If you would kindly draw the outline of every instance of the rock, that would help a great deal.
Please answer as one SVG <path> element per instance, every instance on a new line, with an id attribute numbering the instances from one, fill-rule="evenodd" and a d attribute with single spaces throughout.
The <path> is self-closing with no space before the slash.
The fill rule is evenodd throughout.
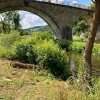
<path id="1" fill-rule="evenodd" d="M 13 67 L 16 68 L 29 69 L 33 69 L 33 65 L 31 64 L 27 64 L 19 62 L 15 62 L 13 61 L 9 64 Z"/>

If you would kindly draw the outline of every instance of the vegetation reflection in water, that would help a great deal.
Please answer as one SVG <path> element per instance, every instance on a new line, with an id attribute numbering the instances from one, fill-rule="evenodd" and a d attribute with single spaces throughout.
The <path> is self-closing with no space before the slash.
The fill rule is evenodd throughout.
<path id="1" fill-rule="evenodd" d="M 69 58 L 69 62 L 73 62 L 74 63 L 70 63 L 70 64 L 70 66 L 75 66 L 78 72 L 80 72 L 84 70 L 84 58 L 83 53 L 81 54 L 73 52 L 70 52 L 67 54 Z M 100 56 L 98 55 L 93 55 L 92 57 L 93 71 L 93 73 L 94 71 L 96 75 L 100 75 Z M 75 64 L 73 65 L 71 65 L 71 64 Z"/>

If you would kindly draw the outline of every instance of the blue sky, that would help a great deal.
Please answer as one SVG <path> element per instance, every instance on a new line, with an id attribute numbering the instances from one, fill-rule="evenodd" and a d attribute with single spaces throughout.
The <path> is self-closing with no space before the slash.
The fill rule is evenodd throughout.
<path id="1" fill-rule="evenodd" d="M 21 22 L 20 20 L 20 22 L 23 29 L 29 28 L 37 26 L 44 26 L 48 24 L 43 20 L 43 19 L 36 15 L 32 13 L 24 11 L 19 11 L 20 15 Z"/>
<path id="2" fill-rule="evenodd" d="M 20 22 L 22 26 L 22 28 L 28 28 L 38 26 L 43 26 L 48 24 L 42 19 L 38 16 L 29 12 L 23 11 L 18 12 L 20 13 L 21 18 L 21 22 Z M 92 1 L 90 0 L 64 0 L 64 4 L 67 4 L 68 1 L 71 2 L 69 1 L 76 2 L 76 1 L 80 4 L 87 5 Z"/>
<path id="3" fill-rule="evenodd" d="M 75 0 L 75 1 L 78 1 L 79 5 L 80 4 L 88 5 L 91 1 L 92 0 Z M 65 1 L 65 5 L 68 1 L 74 1 L 74 0 L 63 0 Z"/>

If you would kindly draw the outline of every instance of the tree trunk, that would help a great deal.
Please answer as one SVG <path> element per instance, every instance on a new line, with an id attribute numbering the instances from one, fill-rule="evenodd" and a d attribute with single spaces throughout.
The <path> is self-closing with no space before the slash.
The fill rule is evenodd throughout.
<path id="1" fill-rule="evenodd" d="M 92 60 L 91 62 L 92 58 L 91 60 L 92 55 L 92 51 L 95 39 L 97 30 L 100 20 L 100 0 L 97 0 L 95 1 L 96 5 L 96 11 L 94 16 L 92 25 L 91 29 L 91 33 L 88 38 L 85 49 L 85 64 L 86 70 L 85 77 L 86 81 L 90 84 L 91 83 L 92 69 Z"/>

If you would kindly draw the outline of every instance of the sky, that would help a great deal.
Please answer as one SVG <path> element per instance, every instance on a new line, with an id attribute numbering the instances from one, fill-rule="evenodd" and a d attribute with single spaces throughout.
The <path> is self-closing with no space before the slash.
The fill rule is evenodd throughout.
<path id="1" fill-rule="evenodd" d="M 18 12 L 20 13 L 21 19 L 20 23 L 21 23 L 23 29 L 29 28 L 37 26 L 44 26 L 48 24 L 43 20 L 43 19 L 36 15 L 32 13 L 24 11 L 23 11 Z M 64 0 L 64 3 L 66 6 L 67 2 L 71 2 L 72 1 L 74 3 L 79 3 L 80 4 L 87 5 L 92 1 L 90 0 Z"/>
<path id="2" fill-rule="evenodd" d="M 20 17 L 21 22 L 20 20 L 20 22 L 23 29 L 25 29 L 37 26 L 44 26 L 48 24 L 41 18 L 35 14 L 29 12 L 23 11 L 19 11 Z"/>
<path id="3" fill-rule="evenodd" d="M 72 2 L 76 1 L 80 4 L 87 5 L 92 1 L 90 0 L 63 0 L 65 1 L 65 5 L 68 1 L 74 1 Z"/>

